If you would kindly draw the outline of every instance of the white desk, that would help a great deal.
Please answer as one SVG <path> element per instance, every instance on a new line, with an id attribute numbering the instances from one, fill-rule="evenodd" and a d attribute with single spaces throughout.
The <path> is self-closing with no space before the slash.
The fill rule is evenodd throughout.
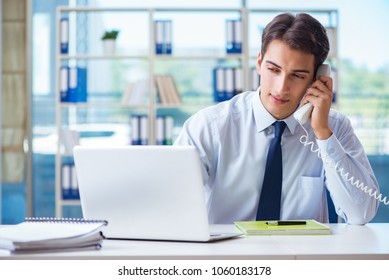
<path id="1" fill-rule="evenodd" d="M 376 224 L 372 223 L 364 226 L 356 226 L 341 224 L 331 224 L 331 235 L 327 236 L 253 236 L 243 237 L 211 243 L 169 242 L 120 240 L 104 240 L 102 249 L 97 251 L 82 251 L 45 254 L 11 255 L 0 252 L 0 259 L 103 259 L 117 260 L 122 259 L 168 259 L 265 259 L 269 260 L 276 259 L 380 259 L 389 260 L 389 224 Z M 222 231 L 231 231 L 233 225 L 217 225 L 212 228 Z"/>

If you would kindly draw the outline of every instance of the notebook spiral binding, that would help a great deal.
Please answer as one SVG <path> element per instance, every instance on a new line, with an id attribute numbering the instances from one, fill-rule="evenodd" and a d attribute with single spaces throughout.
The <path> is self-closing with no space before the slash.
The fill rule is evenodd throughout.
<path id="1" fill-rule="evenodd" d="M 25 220 L 25 222 L 38 222 L 57 223 L 104 223 L 104 225 L 107 225 L 108 223 L 109 222 L 105 220 L 93 219 L 71 218 L 63 218 L 45 217 L 26 217 Z"/>

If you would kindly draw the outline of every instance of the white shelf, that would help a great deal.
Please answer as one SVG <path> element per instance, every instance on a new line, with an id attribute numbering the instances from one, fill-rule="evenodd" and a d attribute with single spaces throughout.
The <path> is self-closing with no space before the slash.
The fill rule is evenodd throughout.
<path id="1" fill-rule="evenodd" d="M 156 117 L 159 112 L 164 110 L 179 109 L 187 109 L 193 111 L 216 104 L 213 102 L 183 103 L 179 105 L 173 105 L 157 103 L 156 94 L 156 88 L 154 82 L 154 78 L 157 73 L 156 68 L 157 63 L 189 61 L 213 61 L 224 60 L 231 61 L 238 60 L 241 68 L 242 66 L 242 78 L 244 89 L 250 89 L 251 66 L 253 61 L 257 59 L 257 56 L 250 55 L 248 35 L 248 24 L 249 16 L 259 13 L 277 13 L 284 12 L 284 10 L 270 9 L 248 9 L 244 6 L 236 9 L 202 8 L 123 8 L 109 7 L 105 8 L 87 7 L 57 7 L 57 28 L 59 31 L 59 23 L 61 16 L 68 13 L 89 12 L 105 13 L 110 12 L 133 13 L 144 13 L 148 18 L 148 23 L 149 33 L 147 37 L 148 43 L 148 47 L 140 52 L 140 55 L 128 54 L 117 54 L 113 55 L 95 54 L 76 54 L 64 55 L 59 53 L 59 39 L 57 36 L 57 74 L 56 121 L 58 135 L 60 135 L 61 128 L 63 123 L 61 114 L 63 110 L 92 109 L 107 109 L 114 108 L 129 110 L 126 112 L 129 116 L 132 110 L 144 112 L 148 115 L 150 144 L 155 144 L 155 135 Z M 148 66 L 147 74 L 149 82 L 147 103 L 138 105 L 127 105 L 119 103 L 107 102 L 61 103 L 59 99 L 59 67 L 66 62 L 73 60 L 85 60 L 89 61 L 116 60 L 143 60 Z M 212 52 L 208 50 L 197 50 L 192 55 L 180 54 L 179 51 L 170 55 L 159 55 L 155 54 L 154 25 L 154 21 L 161 13 L 235 13 L 240 16 L 242 23 L 242 41 L 243 49 L 241 54 L 231 54 L 223 53 L 223 49 Z M 61 192 L 61 163 L 64 158 L 71 158 L 72 154 L 63 154 L 61 151 L 60 140 L 58 143 L 56 162 L 56 185 L 55 189 L 56 195 L 56 216 L 62 216 L 62 206 L 79 206 L 79 200 L 63 200 Z M 333 13 L 337 13 L 336 10 L 324 10 L 297 10 L 288 12 L 324 13 L 331 17 Z M 225 32 L 225 30 L 220 30 L 220 32 Z"/>
<path id="2" fill-rule="evenodd" d="M 154 59 L 157 60 L 170 60 L 168 61 L 175 60 L 216 60 L 220 59 L 239 60 L 243 60 L 244 58 L 243 54 L 233 54 L 213 55 L 208 55 L 204 54 L 206 55 L 154 55 Z"/>
<path id="3" fill-rule="evenodd" d="M 69 60 L 73 59 L 80 60 L 113 60 L 117 59 L 120 60 L 125 59 L 129 59 L 133 60 L 134 59 L 145 60 L 149 59 L 149 56 L 145 55 L 142 56 L 138 55 L 116 55 L 118 54 L 112 55 L 104 55 L 94 54 L 96 55 L 90 54 L 77 54 L 75 55 L 60 55 L 59 59 L 62 60 Z"/>
<path id="4" fill-rule="evenodd" d="M 206 12 L 213 12 L 217 13 L 230 12 L 241 12 L 241 9 L 237 8 L 165 8 L 161 7 L 153 8 L 142 7 L 138 8 L 124 7 L 98 7 L 80 6 L 75 7 L 61 7 L 57 8 L 62 12 L 150 12 L 148 13 L 157 12 L 187 12 L 192 13 L 201 12 L 199 13 Z"/>
<path id="5" fill-rule="evenodd" d="M 95 54 L 97 55 L 89 54 L 78 54 L 74 55 L 60 55 L 59 60 L 73 60 L 71 59 L 79 60 L 116 60 L 114 59 L 120 60 L 124 59 L 135 60 L 147 60 L 152 59 L 147 55 L 103 55 Z M 205 60 L 232 59 L 241 60 L 245 57 L 241 54 L 231 54 L 209 55 L 153 55 L 153 59 L 156 60 Z"/>
<path id="6" fill-rule="evenodd" d="M 186 108 L 197 107 L 204 108 L 213 105 L 217 104 L 214 102 L 209 102 L 207 103 L 184 103 L 177 105 L 170 105 L 156 104 L 155 107 L 157 109 L 163 109 Z"/>
<path id="7" fill-rule="evenodd" d="M 61 203 L 63 207 L 64 206 L 80 206 L 80 201 L 76 199 L 62 199 Z"/>
<path id="8" fill-rule="evenodd" d="M 120 102 L 116 103 L 90 102 L 79 102 L 75 103 L 61 103 L 58 107 L 63 109 L 76 108 L 116 108 L 141 109 L 148 109 L 150 105 L 146 104 L 121 104 Z"/>

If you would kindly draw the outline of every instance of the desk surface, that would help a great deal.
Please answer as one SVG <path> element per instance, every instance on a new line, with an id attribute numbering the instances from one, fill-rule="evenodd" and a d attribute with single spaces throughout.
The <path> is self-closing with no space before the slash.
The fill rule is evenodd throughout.
<path id="1" fill-rule="evenodd" d="M 294 259 L 389 259 L 389 224 L 372 223 L 364 226 L 360 226 L 341 224 L 331 224 L 331 235 L 315 236 L 245 236 L 227 240 L 209 243 L 173 242 L 118 240 L 104 240 L 102 250 L 81 251 L 44 254 L 11 255 L 6 252 L 0 252 L 0 259 L 122 259 L 240 259 L 281 259 L 285 260 Z M 216 225 L 211 227 L 214 231 L 234 231 L 234 225 Z"/>

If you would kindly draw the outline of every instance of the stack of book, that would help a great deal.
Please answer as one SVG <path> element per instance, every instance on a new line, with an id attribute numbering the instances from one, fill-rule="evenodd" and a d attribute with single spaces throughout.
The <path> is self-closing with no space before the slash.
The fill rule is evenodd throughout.
<path id="1" fill-rule="evenodd" d="M 147 79 L 141 79 L 134 82 L 128 84 L 122 96 L 121 103 L 124 105 L 142 105 L 146 104 L 147 93 L 148 91 L 148 86 L 149 84 Z"/>
<path id="2" fill-rule="evenodd" d="M 159 100 L 161 104 L 166 105 L 180 105 L 181 103 L 181 99 L 174 80 L 172 76 L 168 75 L 156 75 L 155 77 L 155 81 L 157 89 Z"/>

